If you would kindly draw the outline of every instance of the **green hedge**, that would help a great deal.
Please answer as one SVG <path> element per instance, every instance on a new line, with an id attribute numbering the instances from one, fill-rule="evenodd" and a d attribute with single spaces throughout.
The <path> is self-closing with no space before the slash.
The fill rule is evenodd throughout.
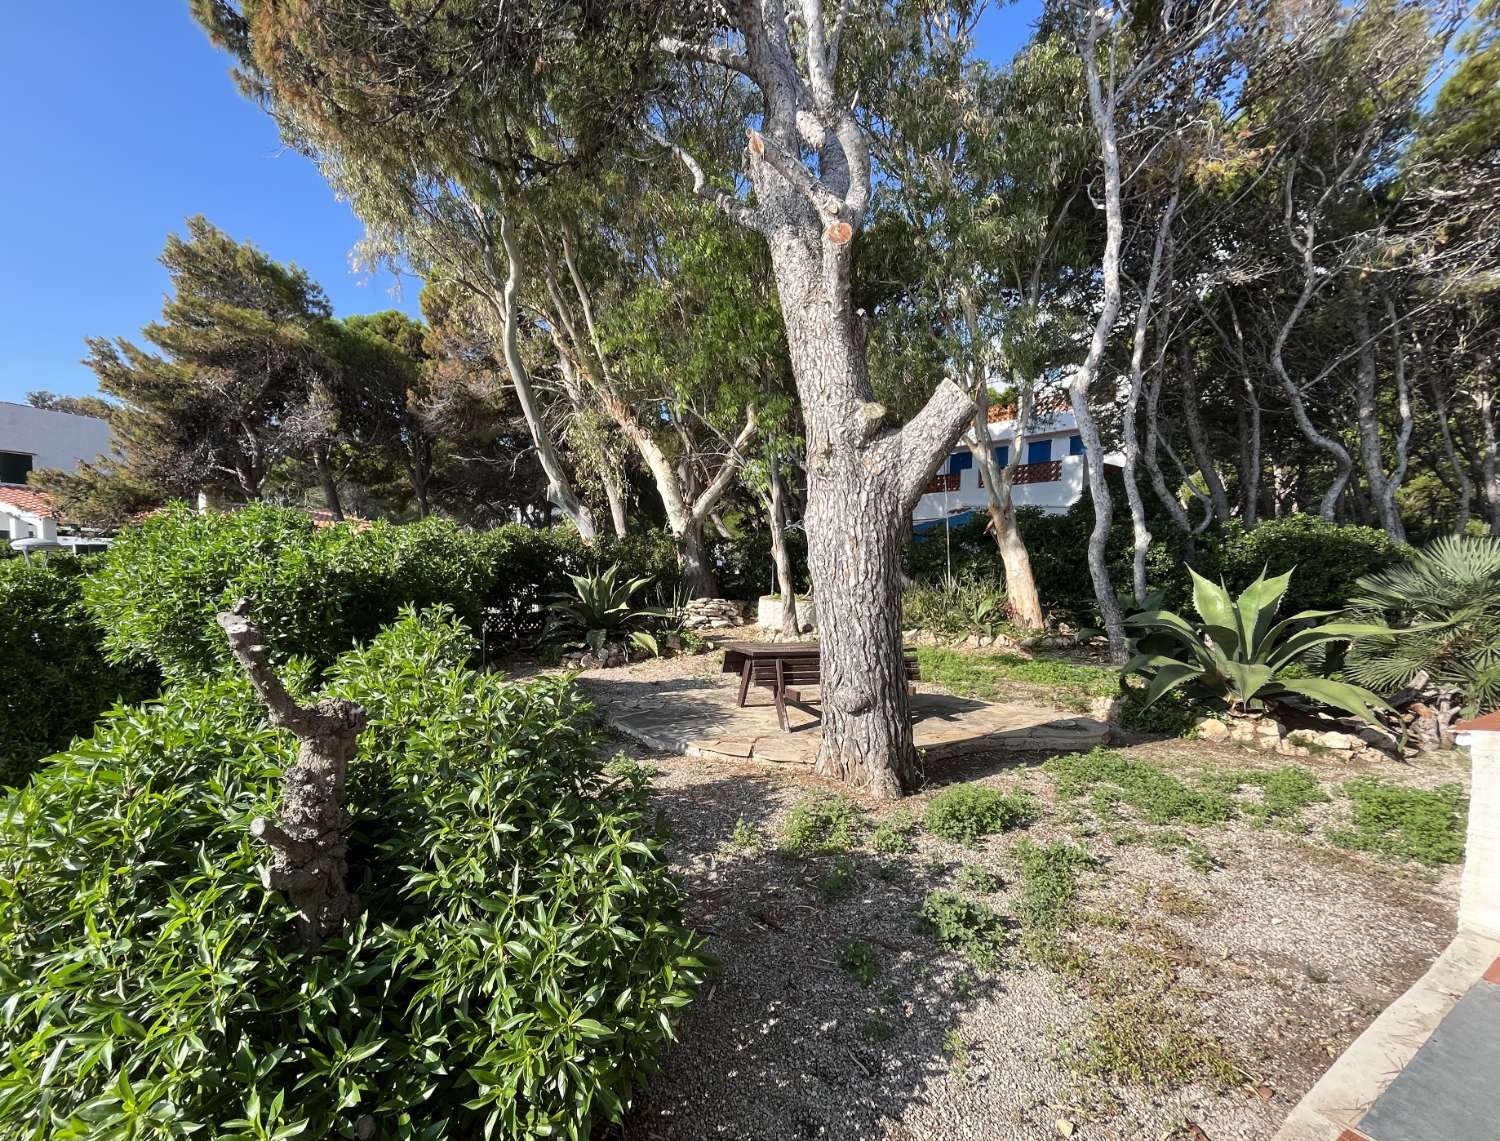
<path id="1" fill-rule="evenodd" d="M 653 577 L 669 591 L 677 573 L 671 541 L 654 534 L 585 547 L 571 529 L 538 530 L 512 525 L 477 534 L 437 518 L 403 526 L 380 522 L 359 529 L 346 525 L 317 528 L 303 511 L 259 505 L 227 513 L 198 513 L 179 503 L 121 534 L 88 578 L 84 595 L 89 611 L 106 632 L 105 648 L 114 661 L 155 664 L 168 676 L 185 678 L 225 663 L 228 653 L 213 615 L 241 597 L 249 598 L 275 661 L 301 655 L 323 669 L 343 650 L 372 636 L 404 606 L 448 605 L 474 630 L 487 622 L 506 640 L 530 633 L 542 598 L 571 588 L 566 574 L 617 560 L 632 574 Z"/>
<path id="2" fill-rule="evenodd" d="M 1223 577 L 1232 592 L 1243 590 L 1267 567 L 1272 574 L 1297 569 L 1281 611 L 1288 614 L 1305 609 L 1341 609 L 1352 593 L 1355 579 L 1401 560 L 1404 549 L 1380 530 L 1363 526 L 1331 524 L 1312 516 L 1294 515 L 1266 521 L 1248 532 L 1237 522 L 1195 538 L 1192 567 L 1213 581 Z M 1018 508 L 1017 515 L 1044 608 L 1054 617 L 1088 625 L 1098 620 L 1086 558 L 1087 546 L 1094 520 L 1091 502 L 1086 498 L 1065 514 L 1049 515 L 1036 508 Z M 978 579 L 1003 576 L 993 539 L 984 532 L 988 517 L 977 513 L 970 521 L 950 528 L 946 541 L 940 527 L 909 547 L 907 572 L 921 581 L 938 582 L 946 570 L 950 551 L 954 573 Z M 1182 609 L 1191 597 L 1185 537 L 1167 519 L 1150 519 L 1154 541 L 1148 556 L 1147 583 L 1165 589 L 1167 608 Z M 1106 554 L 1115 589 L 1128 591 L 1132 575 L 1133 530 L 1127 510 L 1116 508 Z"/>
<path id="3" fill-rule="evenodd" d="M 53 554 L 46 565 L 33 565 L 20 558 L 0 562 L 0 786 L 23 784 L 38 759 L 67 745 L 75 735 L 88 732 L 98 715 L 118 701 L 133 702 L 156 690 L 157 680 L 152 670 L 117 666 L 107 662 L 101 649 L 103 634 L 81 604 L 85 562 L 69 556 Z"/>
<path id="4" fill-rule="evenodd" d="M 172 687 L 157 703 L 111 712 L 93 737 L 75 744 L 0 808 L 0 983 L 10 1000 L 0 1024 L 0 1136 L 17 1137 L 390 1138 L 588 1136 L 592 1122 L 617 1118 L 699 978 L 698 940 L 683 927 L 681 895 L 662 858 L 642 782 L 605 773 L 585 708 L 567 685 L 552 680 L 521 686 L 464 667 L 472 639 L 447 617 L 406 615 L 367 647 L 340 657 L 324 693 L 358 699 L 371 715 L 348 779 L 351 878 L 366 911 L 313 956 L 298 949 L 291 905 L 261 882 L 265 851 L 249 834 L 252 819 L 273 812 L 296 742 L 266 723 L 245 682 L 233 672 Z"/>

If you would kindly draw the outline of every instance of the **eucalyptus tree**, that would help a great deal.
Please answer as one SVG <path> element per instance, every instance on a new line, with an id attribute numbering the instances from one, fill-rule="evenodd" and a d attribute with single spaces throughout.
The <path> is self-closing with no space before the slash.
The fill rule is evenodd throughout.
<path id="1" fill-rule="evenodd" d="M 873 202 L 877 223 L 888 217 L 891 240 L 919 249 L 908 272 L 914 280 L 897 297 L 936 338 L 935 353 L 964 378 L 976 399 L 969 433 L 1005 575 L 1008 604 L 1018 623 L 1036 629 L 1046 621 L 1013 501 L 1013 483 L 1033 421 L 1038 388 L 1068 355 L 1074 323 L 1065 297 L 1082 269 L 1080 210 L 1088 175 L 1088 129 L 1081 108 L 1081 71 L 1076 54 L 1055 37 L 1032 42 L 1003 70 L 972 57 L 973 26 L 985 7 L 975 3 L 926 13 L 921 36 L 912 37 L 882 76 L 879 114 L 870 126 L 877 159 L 884 175 Z M 989 432 L 991 397 L 1003 391 L 1015 427 L 1006 462 L 999 462 Z M 903 358 L 907 379 L 920 387 L 924 378 Z M 910 336 L 906 329 L 882 329 L 886 339 Z"/>

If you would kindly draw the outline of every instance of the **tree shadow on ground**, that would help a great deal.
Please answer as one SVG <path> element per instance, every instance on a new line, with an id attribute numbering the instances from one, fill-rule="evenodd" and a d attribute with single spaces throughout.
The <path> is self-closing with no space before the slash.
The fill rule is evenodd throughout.
<path id="1" fill-rule="evenodd" d="M 717 965 L 678 1025 L 679 1041 L 663 1052 L 661 1074 L 646 1086 L 625 1123 L 602 1134 L 614 1141 L 724 1137 L 753 1141 L 806 1137 L 865 1138 L 900 1132 L 902 1109 L 926 1099 L 932 1086 L 971 1065 L 956 1029 L 961 1013 L 1002 990 L 1003 974 L 981 972 L 916 929 L 917 913 L 928 891 L 947 884 L 947 870 L 913 855 L 881 856 L 865 849 L 796 859 L 778 851 L 777 820 L 807 789 L 748 767 L 732 775 L 704 771 L 702 780 L 658 780 L 655 801 L 670 823 L 672 859 L 687 892 L 690 921 L 704 936 Z M 669 766 L 693 764 L 676 757 L 662 759 Z M 760 836 L 759 847 L 742 843 L 752 835 Z"/>

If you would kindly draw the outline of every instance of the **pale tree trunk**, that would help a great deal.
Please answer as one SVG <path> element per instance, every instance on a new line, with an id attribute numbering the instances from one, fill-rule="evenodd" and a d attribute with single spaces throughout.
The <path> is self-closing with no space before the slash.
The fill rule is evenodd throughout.
<path id="1" fill-rule="evenodd" d="M 772 553 L 781 599 L 781 635 L 787 639 L 796 639 L 800 634 L 800 623 L 797 608 L 795 583 L 786 544 L 786 502 L 785 487 L 779 460 L 773 453 L 767 456 L 768 480 L 768 516 L 771 534 Z"/>
<path id="2" fill-rule="evenodd" d="M 1481 381 L 1475 387 L 1474 400 L 1483 433 L 1484 450 L 1482 471 L 1483 475 L 1483 487 L 1492 534 L 1500 537 L 1500 432 L 1497 432 L 1493 395 L 1489 384 Z"/>
<path id="3" fill-rule="evenodd" d="M 592 543 L 598 534 L 591 510 L 576 496 L 569 477 L 556 451 L 531 384 L 531 378 L 519 351 L 519 293 L 521 278 L 521 252 L 508 217 L 502 214 L 500 218 L 500 237 L 507 261 L 503 290 L 490 298 L 501 326 L 502 355 L 542 468 L 548 480 L 547 498 L 571 523 L 584 541 Z M 486 246 L 485 256 L 492 278 L 497 273 L 492 250 Z"/>
<path id="4" fill-rule="evenodd" d="M 1474 486 L 1466 466 L 1457 453 L 1449 421 L 1447 397 L 1435 375 L 1431 375 L 1429 381 L 1434 400 L 1434 410 L 1444 448 L 1444 453 L 1458 485 L 1457 517 L 1453 533 L 1461 535 L 1465 533 L 1471 515 Z"/>
<path id="5" fill-rule="evenodd" d="M 1123 616 L 1109 577 L 1106 550 L 1113 518 L 1113 508 L 1104 470 L 1102 441 L 1089 404 L 1090 390 L 1121 306 L 1120 255 L 1123 230 L 1120 165 L 1113 90 L 1106 99 L 1101 81 L 1097 47 L 1103 19 L 1098 11 L 1089 15 L 1089 30 L 1082 50 L 1091 117 L 1099 137 L 1104 170 L 1104 204 L 1106 219 L 1106 238 L 1101 260 L 1102 300 L 1085 359 L 1074 371 L 1069 382 L 1069 393 L 1077 427 L 1085 449 L 1089 485 L 1095 518 L 1087 549 L 1087 564 L 1113 659 L 1124 662 L 1128 652 Z"/>
<path id="6" fill-rule="evenodd" d="M 1245 423 L 1242 430 L 1240 476 L 1240 516 L 1245 529 L 1252 529 L 1256 525 L 1259 506 L 1262 459 L 1262 414 L 1254 384 L 1246 375 L 1242 380 L 1247 398 L 1242 406 Z"/>
<path id="7" fill-rule="evenodd" d="M 1405 479 L 1409 461 L 1409 446 L 1414 427 L 1414 419 L 1407 370 L 1402 325 L 1393 300 L 1388 295 L 1385 300 L 1391 332 L 1393 369 L 1397 399 L 1398 426 L 1394 444 L 1394 468 L 1386 478 L 1384 511 L 1393 522 L 1392 538 L 1405 543 L 1406 536 L 1396 496 Z"/>
<path id="8" fill-rule="evenodd" d="M 1123 417 L 1124 484 L 1132 521 L 1133 534 L 1132 587 L 1136 606 L 1144 608 L 1147 594 L 1146 564 L 1152 537 L 1148 527 L 1138 479 L 1141 450 L 1138 437 L 1138 418 L 1143 388 L 1146 340 L 1156 293 L 1163 273 L 1163 263 L 1171 242 L 1171 229 L 1180 194 L 1178 183 L 1181 173 L 1180 166 L 1174 178 L 1172 193 L 1163 211 L 1155 239 L 1147 280 L 1140 297 L 1135 320 L 1130 367 L 1131 382 Z M 1156 404 L 1153 400 L 1148 407 L 1148 414 L 1154 418 Z"/>
<path id="9" fill-rule="evenodd" d="M 1361 463 L 1371 502 L 1382 529 L 1395 540 L 1405 542 L 1405 533 L 1395 503 L 1395 488 L 1386 474 L 1378 413 L 1377 364 L 1375 356 L 1375 340 L 1371 331 L 1365 297 L 1362 291 L 1353 300 L 1353 324 L 1357 347 L 1355 394 Z M 1410 431 L 1410 407 L 1404 391 L 1404 375 L 1401 381 L 1404 429 L 1408 438 Z M 1404 468 L 1405 460 L 1403 443 L 1398 466 Z"/>
<path id="10" fill-rule="evenodd" d="M 1216 468 L 1203 421 L 1190 344 L 1185 334 L 1179 341 L 1179 363 L 1183 390 L 1184 424 L 1191 452 L 1206 485 L 1215 518 L 1226 522 L 1231 515 L 1226 488 Z"/>
<path id="11" fill-rule="evenodd" d="M 299 706 L 285 689 L 267 658 L 263 635 L 249 617 L 249 602 L 242 599 L 229 611 L 216 615 L 237 661 L 248 676 L 273 725 L 290 731 L 299 741 L 298 761 L 286 771 L 277 821 L 257 817 L 250 826 L 252 835 L 271 849 L 271 861 L 265 877 L 268 888 L 285 893 L 299 911 L 303 945 L 313 950 L 359 911 L 359 899 L 348 890 L 345 830 L 349 819 L 344 807 L 345 774 L 367 720 L 364 708 L 348 699 L 327 698 L 310 707 Z"/>
<path id="12" fill-rule="evenodd" d="M 1158 499 L 1163 505 L 1176 526 L 1187 536 L 1190 549 L 1194 530 L 1190 517 L 1167 483 L 1159 458 L 1160 438 L 1159 401 L 1164 369 L 1162 357 L 1159 353 L 1146 394 L 1146 417 L 1147 438 L 1142 457 Z"/>
<path id="13" fill-rule="evenodd" d="M 1004 571 L 1007 604 L 1014 620 L 1024 629 L 1037 630 L 1045 627 L 1045 618 L 1026 546 L 1017 521 L 1013 496 L 1013 482 L 1021 451 L 1022 428 L 1031 412 L 1034 388 L 1030 381 L 1017 381 L 1017 413 L 1012 438 L 1012 450 L 1003 468 L 996 462 L 988 425 L 988 379 L 985 374 L 977 310 L 968 289 L 961 290 L 961 302 L 969 337 L 974 374 L 971 385 L 975 403 L 972 425 L 973 443 L 970 450 L 977 460 L 984 485 L 991 526 Z"/>
<path id="14" fill-rule="evenodd" d="M 601 476 L 605 494 L 610 512 L 612 526 L 616 537 L 623 538 L 628 535 L 628 523 L 625 493 L 622 480 L 612 471 L 605 471 Z"/>
<path id="15" fill-rule="evenodd" d="M 842 15 L 827 27 L 820 0 L 801 0 L 795 44 L 782 0 L 727 8 L 745 41 L 743 56 L 716 43 L 695 45 L 663 40 L 666 50 L 715 63 L 748 76 L 763 95 L 762 131 L 749 131 L 749 175 L 754 188 L 754 204 L 712 189 L 700 163 L 667 140 L 693 177 L 695 191 L 767 240 L 805 426 L 808 493 L 805 519 L 821 639 L 822 738 L 815 770 L 880 797 L 897 797 L 919 779 L 901 648 L 899 545 L 930 473 L 961 433 L 972 412 L 972 402 L 956 384 L 943 379 L 921 412 L 902 428 L 888 428 L 869 381 L 863 336 L 857 327 L 850 296 L 852 241 L 870 199 L 871 167 L 868 144 L 849 100 L 834 89 Z M 804 145 L 817 152 L 817 175 L 802 162 Z"/>

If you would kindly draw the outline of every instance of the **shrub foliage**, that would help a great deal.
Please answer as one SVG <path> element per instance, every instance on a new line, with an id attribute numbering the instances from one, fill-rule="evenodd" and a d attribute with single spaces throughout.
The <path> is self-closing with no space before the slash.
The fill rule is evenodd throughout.
<path id="1" fill-rule="evenodd" d="M 324 693 L 359 700 L 371 715 L 349 778 L 351 879 L 366 910 L 314 957 L 296 949 L 292 906 L 263 885 L 249 821 L 274 809 L 294 742 L 266 723 L 245 682 L 230 674 L 179 684 L 149 706 L 118 710 L 5 805 L 0 821 L 0 979 L 12 999 L 0 1024 L 0 1135 L 19 1137 L 393 1138 L 587 1136 L 592 1120 L 617 1117 L 698 979 L 697 940 L 682 926 L 680 893 L 667 872 L 647 820 L 644 783 L 607 775 L 577 697 L 557 682 L 514 685 L 463 666 L 473 644 L 450 616 L 408 614 L 370 644 L 335 661 Z M 310 672 L 288 670 L 289 685 L 306 694 Z"/>
<path id="2" fill-rule="evenodd" d="M 0 561 L 0 714 L 0 786 L 23 784 L 39 758 L 66 746 L 75 735 L 87 732 L 101 712 L 118 701 L 136 701 L 156 687 L 152 671 L 112 665 L 105 660 L 100 646 L 103 635 L 81 605 L 84 563 L 69 556 L 53 556 L 47 566 L 32 565 L 19 558 Z"/>

